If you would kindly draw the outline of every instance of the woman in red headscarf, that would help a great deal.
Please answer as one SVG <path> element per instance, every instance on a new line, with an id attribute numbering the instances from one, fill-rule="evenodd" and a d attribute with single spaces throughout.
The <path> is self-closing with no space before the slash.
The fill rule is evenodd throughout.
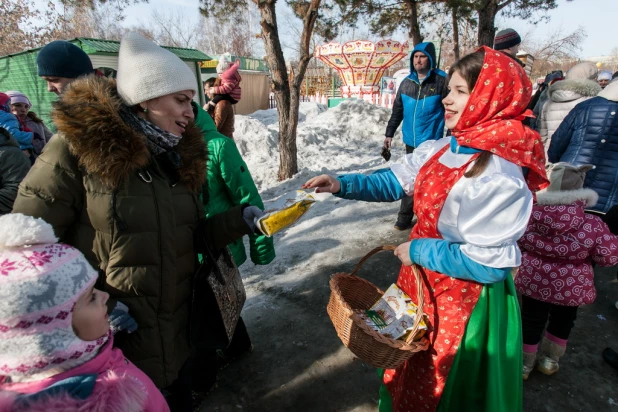
<path id="1" fill-rule="evenodd" d="M 516 242 L 525 231 L 532 208 L 534 193 L 547 185 L 544 151 L 539 134 L 522 125 L 522 120 L 530 114 L 526 109 L 531 97 L 532 86 L 521 67 L 506 54 L 484 47 L 458 61 L 449 72 L 449 95 L 444 99 L 446 127 L 452 131 L 452 136 L 424 143 L 389 170 L 369 175 L 317 176 L 302 186 L 345 198 L 369 201 L 394 201 L 404 196 L 414 196 L 414 207 L 418 220 L 410 235 L 410 242 L 400 245 L 395 252 L 403 264 L 397 283 L 409 296 L 416 296 L 416 288 L 410 265 L 414 263 L 420 266 L 424 285 L 425 309 L 430 325 L 429 337 L 431 344 L 427 351 L 416 354 L 399 369 L 383 371 L 384 384 L 380 392 L 380 411 L 522 411 L 522 348 L 520 311 L 511 274 L 521 263 L 521 254 Z"/>

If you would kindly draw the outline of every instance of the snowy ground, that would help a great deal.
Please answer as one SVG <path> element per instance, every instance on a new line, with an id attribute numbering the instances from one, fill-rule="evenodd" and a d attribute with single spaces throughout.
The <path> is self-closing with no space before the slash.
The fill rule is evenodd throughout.
<path id="1" fill-rule="evenodd" d="M 243 316 L 255 347 L 254 354 L 221 370 L 219 377 L 219 387 L 208 396 L 200 411 L 375 411 L 379 381 L 374 369 L 358 361 L 342 346 L 326 314 L 326 305 L 330 294 L 329 279 L 334 272 L 350 271 L 360 257 L 375 247 L 387 243 L 398 244 L 406 241 L 408 233 L 393 230 L 399 203 L 369 203 L 341 200 L 329 194 L 320 194 L 319 199 L 297 224 L 274 235 L 277 258 L 268 266 L 255 266 L 250 261 L 240 267 L 247 293 Z M 278 123 L 276 110 L 263 110 L 247 116 L 236 116 L 235 139 L 266 204 L 291 191 L 296 190 L 309 178 L 324 173 L 365 173 L 389 166 L 380 155 L 390 111 L 361 101 L 347 101 L 332 109 L 313 103 L 302 103 L 298 139 L 299 173 L 291 180 L 277 182 L 278 158 Z M 369 262 L 363 273 L 369 279 L 385 289 L 395 281 L 400 264 L 391 252 L 385 252 Z M 392 158 L 405 154 L 400 135 L 396 134 Z"/>
<path id="2" fill-rule="evenodd" d="M 380 155 L 386 124 L 390 115 L 390 111 L 359 100 L 349 100 L 327 111 L 325 106 L 314 103 L 301 103 L 298 133 L 298 151 L 299 173 L 292 179 L 282 182 L 276 181 L 279 161 L 277 146 L 278 132 L 277 113 L 275 109 L 259 111 L 249 116 L 236 116 L 235 139 L 266 204 L 291 191 L 298 189 L 308 179 L 319 174 L 365 173 L 389 166 Z M 292 289 L 295 283 L 312 274 L 318 265 L 333 265 L 346 261 L 363 249 L 369 250 L 376 246 L 375 240 L 392 234 L 399 204 L 370 203 L 342 200 L 327 194 L 318 196 L 321 201 L 316 203 L 297 224 L 275 235 L 276 260 L 270 265 L 263 267 L 247 264 L 241 268 L 250 292 L 254 282 L 272 282 Z M 393 158 L 405 154 L 399 133 L 394 139 Z M 259 292 L 253 295 L 252 304 L 258 304 Z"/>

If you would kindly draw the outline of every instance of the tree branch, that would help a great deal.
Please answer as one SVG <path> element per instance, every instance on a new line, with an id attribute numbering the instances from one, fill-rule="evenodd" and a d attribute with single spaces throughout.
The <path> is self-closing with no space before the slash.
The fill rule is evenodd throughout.
<path id="1" fill-rule="evenodd" d="M 495 10 L 499 11 L 501 10 L 515 1 L 516 0 L 506 0 L 501 4 L 497 4 L 497 9 Z"/>

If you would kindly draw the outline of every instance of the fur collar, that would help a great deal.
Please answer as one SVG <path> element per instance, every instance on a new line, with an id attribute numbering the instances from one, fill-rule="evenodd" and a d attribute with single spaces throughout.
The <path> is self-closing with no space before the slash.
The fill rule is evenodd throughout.
<path id="1" fill-rule="evenodd" d="M 590 97 L 594 97 L 603 89 L 594 81 L 586 79 L 571 79 L 567 80 L 558 81 L 549 87 L 548 92 L 549 99 L 555 100 L 552 98 L 555 93 L 566 92 L 571 92 L 580 96 Z"/>
<path id="2" fill-rule="evenodd" d="M 64 136 L 73 155 L 77 157 L 80 165 L 90 174 L 96 175 L 109 187 L 115 189 L 132 174 L 147 167 L 153 159 L 147 148 L 145 136 L 129 127 L 119 116 L 118 111 L 122 102 L 117 92 L 115 80 L 96 76 L 86 76 L 71 83 L 60 100 L 53 104 L 52 117 L 59 133 Z M 191 191 L 198 192 L 205 180 L 206 170 L 206 149 L 200 130 L 191 121 L 176 148 L 182 159 L 182 165 L 178 171 L 180 179 Z"/>
<path id="3" fill-rule="evenodd" d="M 144 411 L 148 399 L 141 384 L 134 378 L 130 376 L 120 376 L 110 370 L 104 379 L 99 379 L 95 385 L 92 394 L 84 400 L 74 398 L 66 392 L 43 394 L 35 401 L 28 404 L 28 412 L 55 412 L 78 411 L 101 412 L 137 412 Z M 11 411 L 24 410 L 16 405 L 18 393 L 7 391 L 0 391 L 0 411 Z"/>
<path id="4" fill-rule="evenodd" d="M 585 202 L 587 207 L 593 207 L 598 202 L 598 195 L 594 190 L 585 188 L 571 191 L 551 191 L 543 190 L 536 193 L 537 199 L 537 204 L 542 205 L 569 205 L 581 200 Z"/>

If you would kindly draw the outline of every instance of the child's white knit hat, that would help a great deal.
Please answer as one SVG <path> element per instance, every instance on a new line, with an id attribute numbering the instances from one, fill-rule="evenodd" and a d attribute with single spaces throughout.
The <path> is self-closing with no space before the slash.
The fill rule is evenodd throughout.
<path id="1" fill-rule="evenodd" d="M 76 302 L 96 281 L 98 274 L 89 264 L 81 252 L 70 246 L 58 243 L 51 226 L 42 220 L 20 214 L 8 214 L 0 217 L 0 375 L 9 376 L 13 382 L 44 378 L 78 366 L 93 358 L 109 338 L 109 334 L 95 341 L 83 341 L 75 333 L 72 326 L 72 313 Z"/>

